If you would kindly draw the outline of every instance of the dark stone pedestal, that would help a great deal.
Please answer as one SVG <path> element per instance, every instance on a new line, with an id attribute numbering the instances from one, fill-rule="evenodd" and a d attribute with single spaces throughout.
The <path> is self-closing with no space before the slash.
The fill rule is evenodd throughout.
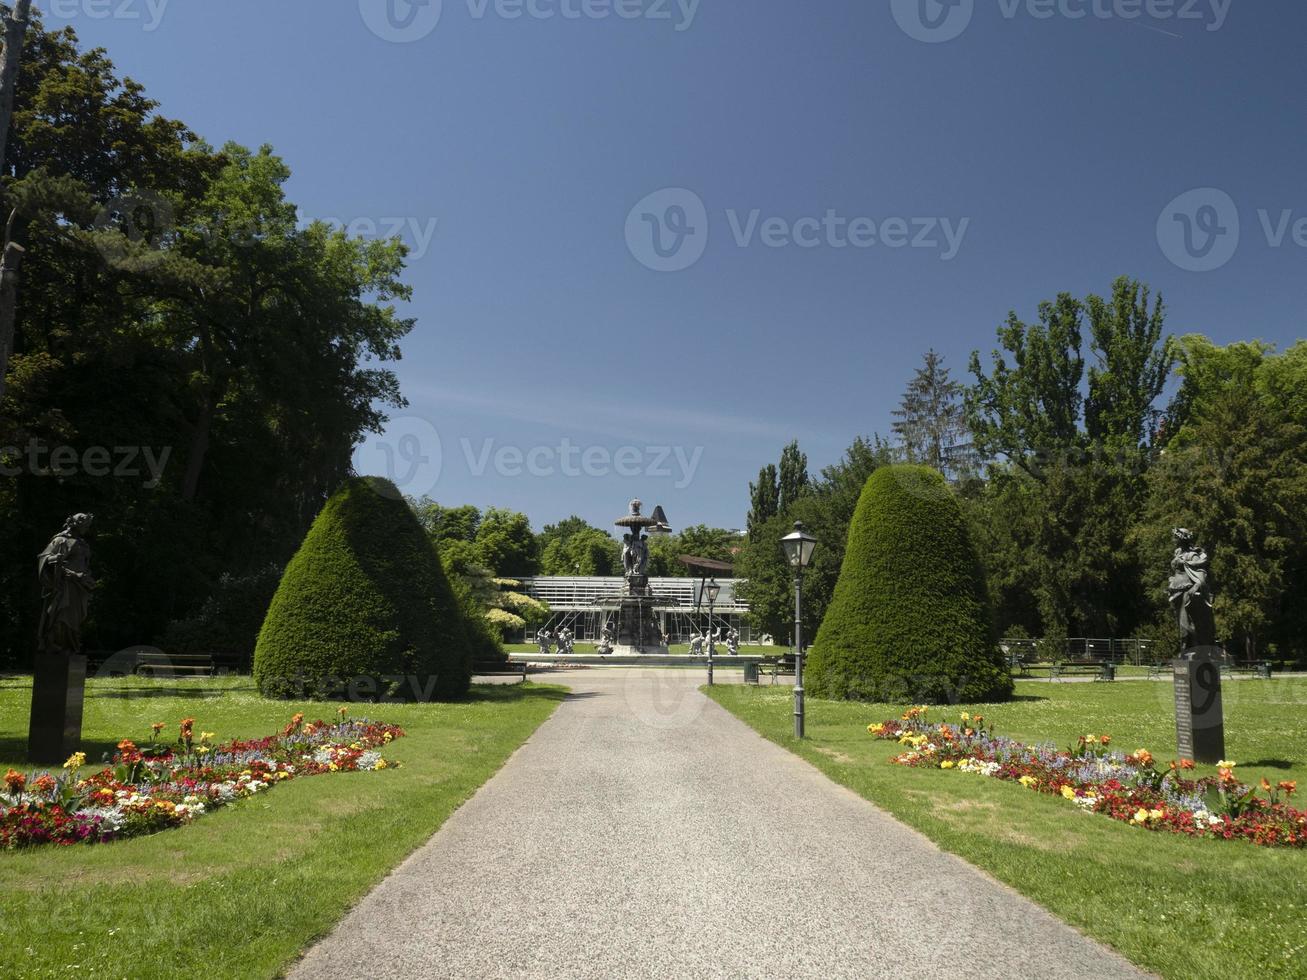
<path id="1" fill-rule="evenodd" d="M 1225 758 L 1224 732 L 1220 666 L 1221 650 L 1214 648 L 1201 648 L 1187 651 L 1172 662 L 1175 688 L 1178 754 L 1180 758 L 1212 765 Z"/>
<path id="2" fill-rule="evenodd" d="M 85 655 L 41 654 L 36 657 L 34 674 L 28 749 L 29 761 L 40 764 L 62 764 L 70 754 L 78 750 L 81 739 L 84 691 L 87 661 Z"/>

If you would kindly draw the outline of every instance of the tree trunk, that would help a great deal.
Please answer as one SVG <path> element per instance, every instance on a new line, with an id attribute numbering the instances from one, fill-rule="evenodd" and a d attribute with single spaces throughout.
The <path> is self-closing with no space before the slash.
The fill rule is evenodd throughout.
<path id="1" fill-rule="evenodd" d="M 0 174 L 8 176 L 7 147 L 17 80 L 22 50 L 30 14 L 31 0 L 16 0 L 13 10 L 4 25 L 4 45 L 3 58 L 0 62 Z M 15 214 L 11 214 L 6 227 L 3 256 L 0 260 L 0 399 L 4 395 L 8 361 L 12 351 L 16 316 L 16 295 L 18 267 L 24 249 L 11 240 Z"/>
<path id="2" fill-rule="evenodd" d="M 194 430 L 182 488 L 182 500 L 189 502 L 193 501 L 197 495 L 199 481 L 209 446 L 216 398 L 213 388 L 208 388 L 200 408 L 200 414 Z"/>

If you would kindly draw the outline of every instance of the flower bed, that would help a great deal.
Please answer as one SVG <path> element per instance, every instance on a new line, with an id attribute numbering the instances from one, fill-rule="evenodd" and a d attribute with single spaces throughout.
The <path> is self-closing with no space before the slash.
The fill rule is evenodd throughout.
<path id="1" fill-rule="evenodd" d="M 967 772 L 1015 782 L 1035 792 L 1062 797 L 1087 812 L 1100 813 L 1140 828 L 1199 837 L 1246 840 L 1262 846 L 1307 847 L 1307 812 L 1288 805 L 1297 783 L 1260 781 L 1260 788 L 1242 783 L 1235 773 L 1235 761 L 1218 763 L 1218 775 L 1198 778 L 1186 775 L 1195 768 L 1191 761 L 1174 762 L 1159 770 L 1151 753 L 1144 748 L 1128 754 L 1111 749 L 1111 736 L 1084 735 L 1067 751 L 1049 744 L 1030 746 L 996 734 L 982 716 L 963 713 L 958 724 L 928 722 L 925 707 L 909 709 L 900 719 L 869 725 L 868 732 L 879 739 L 896 741 L 908 749 L 890 760 L 893 764 Z"/>
<path id="2" fill-rule="evenodd" d="M 64 765 L 64 774 L 6 772 L 0 796 L 0 851 L 44 844 L 104 843 L 183 825 L 211 810 L 264 791 L 289 779 L 335 772 L 379 770 L 397 765 L 382 756 L 380 750 L 405 733 L 398 727 L 347 718 L 343 707 L 338 723 L 306 722 L 298 713 L 279 734 L 256 740 L 236 740 L 213 745 L 213 733 L 194 734 L 194 719 L 182 720 L 175 745 L 162 745 L 157 740 L 165 725 L 152 725 L 152 739 L 144 748 L 127 739 L 119 743 L 108 767 L 84 776 L 85 754 L 78 751 Z"/>

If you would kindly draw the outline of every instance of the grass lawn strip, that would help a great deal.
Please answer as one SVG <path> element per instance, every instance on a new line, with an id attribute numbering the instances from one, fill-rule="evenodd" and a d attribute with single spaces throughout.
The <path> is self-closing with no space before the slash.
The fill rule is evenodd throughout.
<path id="1" fill-rule="evenodd" d="M 372 719 L 401 727 L 407 734 L 385 748 L 401 767 L 381 773 L 336 773 L 329 778 L 296 780 L 214 812 L 184 828 L 94 847 L 44 847 L 0 855 L 0 914 L 6 941 L 0 945 L 0 977 L 54 977 L 72 973 L 139 978 L 195 976 L 275 977 L 307 945 L 330 930 L 340 917 L 390 870 L 436 831 L 556 708 L 566 692 L 563 688 L 531 685 L 475 686 L 470 701 L 458 704 L 366 706 Z M 131 678 L 88 683 L 84 748 L 92 764 L 132 734 L 148 738 L 151 724 L 189 717 L 219 739 L 257 737 L 282 728 L 290 710 L 311 718 L 332 716 L 337 704 L 264 701 L 247 678 L 149 681 Z M 22 760 L 31 679 L 0 677 L 0 768 L 30 769 Z"/>
<path id="2" fill-rule="evenodd" d="M 1019 784 L 962 776 L 950 771 L 890 765 L 903 746 L 868 735 L 867 725 L 900 715 L 909 706 L 809 700 L 806 741 L 794 740 L 790 690 L 722 685 L 707 693 L 761 733 L 958 855 L 996 876 L 1087 934 L 1110 945 L 1146 969 L 1177 979 L 1246 976 L 1255 962 L 1260 976 L 1307 977 L 1307 852 L 1155 833 L 1082 812 L 1059 797 L 1034 793 Z M 1174 710 L 1169 684 L 1057 684 L 1022 682 L 1014 702 L 998 705 L 959 705 L 950 711 L 980 711 L 1001 733 L 1026 742 L 1072 745 L 1085 733 L 1108 734 L 1132 751 L 1144 747 L 1163 760 L 1175 756 Z M 1307 776 L 1307 683 L 1302 678 L 1228 684 L 1225 692 L 1227 756 L 1238 763 L 1243 780 L 1301 780 Z M 1200 767 L 1197 775 L 1215 775 L 1215 769 Z"/>

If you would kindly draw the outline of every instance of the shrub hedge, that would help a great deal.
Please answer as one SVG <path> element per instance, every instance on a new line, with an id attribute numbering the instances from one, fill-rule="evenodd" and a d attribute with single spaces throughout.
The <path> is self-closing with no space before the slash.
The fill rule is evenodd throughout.
<path id="1" fill-rule="evenodd" d="M 254 658 L 254 678 L 266 696 L 369 699 L 446 700 L 466 695 L 470 679 L 472 643 L 458 597 L 453 593 L 434 546 L 396 487 L 388 481 L 370 477 L 349 480 L 327 503 L 284 573 L 260 632 Z"/>
<path id="2" fill-rule="evenodd" d="M 845 556 L 834 594 L 817 634 L 805 679 L 808 690 L 816 697 L 928 703 L 986 702 L 1008 698 L 1014 689 L 1010 673 L 997 644 L 983 569 L 958 504 L 942 475 L 927 466 L 899 465 L 877 469 L 864 487 L 850 527 Z"/>

